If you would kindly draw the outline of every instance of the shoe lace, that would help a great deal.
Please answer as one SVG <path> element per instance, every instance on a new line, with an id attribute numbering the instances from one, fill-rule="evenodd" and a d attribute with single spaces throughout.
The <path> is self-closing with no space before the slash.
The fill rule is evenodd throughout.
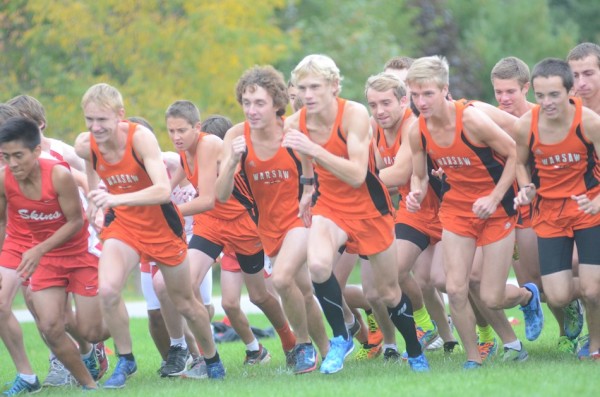
<path id="1" fill-rule="evenodd" d="M 64 366 L 57 358 L 52 358 L 54 359 L 50 360 L 50 364 L 51 370 L 61 371 L 66 368 Z"/>
<path id="2" fill-rule="evenodd" d="M 26 390 L 30 384 L 27 382 L 19 376 L 17 374 L 17 376 L 13 383 L 11 388 L 8 390 L 7 395 L 14 395 L 19 394 L 22 390 Z"/>
<path id="3" fill-rule="evenodd" d="M 375 331 L 376 333 L 379 328 L 377 323 L 376 320 L 372 314 L 368 316 L 367 317 L 367 323 L 369 328 L 369 332 L 374 333 Z"/>

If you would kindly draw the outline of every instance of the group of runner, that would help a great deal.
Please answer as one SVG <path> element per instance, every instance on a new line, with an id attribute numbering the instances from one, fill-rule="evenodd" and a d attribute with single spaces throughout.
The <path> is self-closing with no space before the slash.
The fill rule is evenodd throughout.
<path id="1" fill-rule="evenodd" d="M 600 359 L 600 250 L 593 248 L 600 237 L 600 46 L 586 42 L 573 48 L 564 60 L 547 57 L 532 68 L 516 57 L 501 58 L 490 74 L 498 106 L 450 96 L 448 63 L 444 57 L 395 58 L 386 63 L 383 72 L 367 78 L 364 104 L 341 98 L 342 76 L 333 59 L 324 55 L 308 55 L 293 69 L 289 83 L 272 66 L 256 66 L 243 73 L 234 91 L 246 119 L 235 125 L 220 115 L 201 122 L 199 109 L 190 101 L 178 100 L 166 108 L 165 123 L 176 153 L 162 152 L 150 123 L 139 117 L 126 119 L 123 98 L 116 88 L 102 82 L 89 88 L 80 101 L 87 129 L 71 146 L 42 135 L 47 123 L 39 101 L 23 94 L 0 105 L 0 148 L 5 167 L 0 171 L 0 283 L 0 333 L 18 373 L 5 395 L 37 391 L 42 387 L 27 358 L 21 329 L 11 309 L 14 296 L 22 289 L 42 337 L 50 349 L 50 371 L 44 386 L 75 384 L 94 390 L 109 367 L 103 341 L 112 336 L 118 360 L 103 388 L 122 388 L 137 368 L 122 291 L 130 273 L 142 263 L 143 290 L 148 303 L 150 333 L 162 358 L 159 376 L 223 379 L 226 373 L 211 332 L 210 268 L 221 256 L 223 305 L 231 324 L 246 346 L 245 365 L 266 364 L 272 355 L 254 336 L 239 302 L 242 283 L 246 285 L 252 302 L 264 312 L 279 336 L 286 364 L 296 375 L 308 372 L 337 373 L 359 340 L 358 359 L 406 360 L 414 372 L 430 371 L 425 350 L 439 348 L 451 353 L 461 346 L 466 354 L 465 369 L 477 369 L 496 353 L 501 339 L 504 361 L 525 361 L 529 356 L 503 311 L 518 306 L 524 313 L 526 339 L 537 340 L 545 323 L 541 303 L 545 300 L 560 328 L 556 349 L 583 358 Z M 358 261 L 361 268 L 362 287 L 347 285 L 348 276 Z M 403 336 L 406 352 L 398 352 L 396 330 Z M 519 286 L 506 282 L 512 265 Z M 447 293 L 451 317 L 447 313 L 441 293 Z M 530 87 L 538 105 L 526 101 Z M 328 339 L 323 316 L 332 331 Z M 291 103 L 294 114 L 284 116 Z M 581 336 L 586 321 L 589 335 Z M 366 311 L 366 324 L 358 309 Z"/>

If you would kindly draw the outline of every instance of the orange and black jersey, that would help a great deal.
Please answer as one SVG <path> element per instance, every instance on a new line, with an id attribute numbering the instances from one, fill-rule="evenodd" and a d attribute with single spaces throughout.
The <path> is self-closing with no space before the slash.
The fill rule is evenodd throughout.
<path id="1" fill-rule="evenodd" d="M 387 189 L 378 177 L 376 171 L 373 147 L 369 144 L 369 163 L 365 181 L 360 187 L 355 188 L 337 178 L 334 174 L 317 163 L 315 167 L 315 173 L 318 177 L 319 183 L 317 187 L 317 199 L 314 211 L 318 214 L 318 208 L 322 206 L 348 219 L 362 219 L 371 218 L 387 214 L 392 212 L 392 204 Z M 348 160 L 347 142 L 341 123 L 343 114 L 346 104 L 346 100 L 338 98 L 338 113 L 327 142 L 321 146 L 332 154 Z M 301 109 L 299 124 L 299 129 L 310 138 L 306 123 L 306 108 Z"/>
<path id="2" fill-rule="evenodd" d="M 575 114 L 569 132 L 561 142 L 550 144 L 545 144 L 540 141 L 539 120 L 540 105 L 536 105 L 532 110 L 532 115 L 529 142 L 530 153 L 529 157 L 533 182 L 537 188 L 537 192 L 542 198 L 553 199 L 562 199 L 569 198 L 573 195 L 583 194 L 598 185 L 600 181 L 600 168 L 594 146 L 584 135 L 582 123 L 582 103 L 580 98 L 573 97 L 569 100 L 575 107 Z"/>
<path id="3" fill-rule="evenodd" d="M 500 179 L 504 170 L 505 160 L 488 146 L 480 146 L 472 143 L 464 132 L 462 119 L 464 108 L 463 102 L 455 101 L 456 113 L 456 123 L 453 141 L 451 145 L 444 147 L 437 145 L 432 138 L 428 130 L 426 121 L 423 117 L 419 117 L 419 127 L 421 135 L 421 144 L 428 156 L 434 161 L 436 165 L 442 168 L 446 177 L 442 192 L 443 196 L 441 210 L 449 214 L 470 217 L 475 216 L 471 209 L 476 200 L 491 193 Z M 514 215 L 513 201 L 516 194 L 516 185 L 514 184 L 507 191 L 501 201 L 500 205 L 492 217 Z"/>
<path id="4" fill-rule="evenodd" d="M 184 225 L 180 214 L 173 202 L 159 205 L 135 206 L 118 206 L 110 209 L 105 216 L 105 227 L 120 227 L 138 236 L 143 236 L 143 241 L 164 241 L 166 227 L 172 231 L 176 236 L 184 236 Z M 105 161 L 92 134 L 90 133 L 91 162 L 94 169 L 102 180 L 110 194 L 121 194 L 139 191 L 154 185 L 146 170 L 142 160 L 133 148 L 133 138 L 138 124 L 125 121 L 129 124 L 125 150 L 122 159 L 114 163 L 109 163 Z"/>
<path id="5" fill-rule="evenodd" d="M 241 164 L 241 172 L 237 174 L 244 180 L 243 185 L 247 187 L 250 195 L 256 204 L 258 216 L 258 232 L 273 238 L 277 238 L 287 231 L 291 225 L 298 219 L 299 202 L 303 192 L 303 187 L 300 183 L 300 176 L 302 172 L 301 163 L 297 155 L 292 149 L 280 147 L 276 153 L 269 159 L 260 159 L 257 155 L 252 144 L 249 123 L 244 122 L 244 131 L 247 147 L 247 151 L 242 155 Z"/>

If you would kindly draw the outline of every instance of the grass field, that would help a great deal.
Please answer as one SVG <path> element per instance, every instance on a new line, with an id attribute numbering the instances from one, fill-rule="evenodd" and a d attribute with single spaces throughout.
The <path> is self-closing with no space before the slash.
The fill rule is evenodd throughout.
<path id="1" fill-rule="evenodd" d="M 146 320 L 132 320 L 131 325 L 134 342 L 134 349 L 139 369 L 122 390 L 105 390 L 100 393 L 124 396 L 190 396 L 200 394 L 210 396 L 275 396 L 280 397 L 303 396 L 361 396 L 365 397 L 386 396 L 545 396 L 598 396 L 599 363 L 581 362 L 573 356 L 565 356 L 556 352 L 557 327 L 553 319 L 547 317 L 546 328 L 537 342 L 524 342 L 531 358 L 525 363 L 503 363 L 498 357 L 478 371 L 468 371 L 461 370 L 465 355 L 461 352 L 448 356 L 439 351 L 427 353 L 431 367 L 430 374 L 416 374 L 411 372 L 406 364 L 384 364 L 381 357 L 372 361 L 358 362 L 349 356 L 342 372 L 332 375 L 324 375 L 317 372 L 296 377 L 285 370 L 285 361 L 277 338 L 263 340 L 263 344 L 274 354 L 270 364 L 258 367 L 243 367 L 244 347 L 241 341 L 219 345 L 219 351 L 227 370 L 226 381 L 162 379 L 156 374 L 160 359 L 149 337 Z M 33 324 L 23 324 L 27 350 L 35 370 L 42 381 L 48 369 L 48 352 L 41 341 Z M 15 371 L 4 345 L 0 343 L 0 385 L 13 380 Z M 74 388 L 45 388 L 37 395 L 66 396 L 80 394 L 81 390 Z M 268 327 L 267 323 L 263 316 L 251 315 L 250 320 L 253 326 Z M 518 336 L 524 341 L 524 327 L 522 321 L 514 327 Z M 512 309 L 508 314 L 522 320 L 521 312 Z M 111 355 L 111 369 L 116 361 Z"/>

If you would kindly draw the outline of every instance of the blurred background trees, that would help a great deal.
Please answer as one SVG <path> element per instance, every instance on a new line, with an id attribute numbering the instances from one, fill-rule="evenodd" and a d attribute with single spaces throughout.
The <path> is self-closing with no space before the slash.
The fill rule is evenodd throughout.
<path id="1" fill-rule="evenodd" d="M 600 4 L 595 0 L 406 0 L 256 0 L 249 2 L 234 0 L 171 0 L 167 1 L 107 0 L 96 2 L 80 0 L 0 0 L 0 84 L 4 101 L 24 92 L 42 100 L 48 114 L 48 134 L 72 143 L 75 137 L 85 126 L 79 103 L 85 89 L 98 82 L 108 82 L 120 89 L 125 99 L 127 116 L 143 116 L 152 123 L 165 150 L 172 149 L 164 132 L 164 110 L 176 99 L 189 99 L 198 105 L 204 115 L 220 112 L 239 122 L 243 117 L 234 96 L 235 83 L 244 70 L 256 64 L 272 64 L 284 73 L 285 78 L 300 59 L 309 53 L 325 53 L 335 60 L 344 75 L 342 96 L 363 102 L 364 83 L 369 75 L 380 72 L 386 60 L 396 55 L 420 56 L 442 54 L 448 58 L 451 68 L 451 89 L 453 96 L 494 101 L 488 73 L 499 58 L 511 55 L 520 57 L 531 66 L 548 55 L 564 59 L 570 48 L 582 41 L 600 42 Z"/>

